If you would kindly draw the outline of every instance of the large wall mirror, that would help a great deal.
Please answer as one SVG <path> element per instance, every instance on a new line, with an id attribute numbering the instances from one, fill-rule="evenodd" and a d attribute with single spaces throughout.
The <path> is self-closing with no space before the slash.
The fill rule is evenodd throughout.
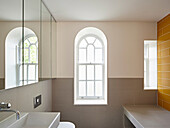
<path id="1" fill-rule="evenodd" d="M 1 0 L 0 10 L 0 90 L 12 88 L 25 85 L 36 83 L 43 80 L 51 79 L 52 77 L 52 36 L 53 31 L 52 30 L 52 23 L 53 19 L 49 11 L 41 0 Z"/>
<path id="2" fill-rule="evenodd" d="M 40 81 L 45 80 L 51 78 L 51 74 L 52 70 L 51 63 L 47 63 L 52 61 L 51 54 L 52 39 L 51 37 L 52 33 L 51 24 L 51 15 L 46 7 L 44 3 L 41 3 L 41 7 L 42 11 L 41 20 L 42 21 L 41 24 L 41 52 L 42 50 L 40 58 L 41 62 L 40 73 L 40 79 L 39 79 Z"/>

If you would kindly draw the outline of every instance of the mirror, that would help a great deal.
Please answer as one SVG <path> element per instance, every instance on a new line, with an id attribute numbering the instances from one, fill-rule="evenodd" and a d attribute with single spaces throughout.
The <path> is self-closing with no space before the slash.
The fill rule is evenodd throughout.
<path id="1" fill-rule="evenodd" d="M 41 19 L 40 18 L 41 0 L 24 0 L 24 25 L 23 23 L 24 29 L 24 35 L 22 43 L 23 44 L 22 49 L 23 51 L 22 66 L 20 66 L 21 69 L 23 74 L 19 76 L 22 82 L 22 85 L 25 85 L 34 83 L 38 82 L 39 74 L 39 54 L 40 36 Z"/>
<path id="2" fill-rule="evenodd" d="M 56 41 L 57 37 L 56 39 L 56 22 L 54 18 L 52 16 L 52 28 L 51 26 L 52 30 L 52 39 L 51 37 L 52 41 L 52 43 L 51 41 L 52 45 L 51 43 L 52 47 L 51 51 L 52 57 L 51 61 L 52 60 L 51 64 L 52 62 L 52 78 L 56 78 L 57 74 L 56 75 L 57 71 L 57 66 L 56 65 L 57 59 L 56 54 L 57 56 L 57 49 L 56 51 L 57 46 Z"/>
<path id="3" fill-rule="evenodd" d="M 41 18 L 42 18 L 41 21 L 41 54 L 40 58 L 41 62 L 40 67 L 41 67 L 40 72 L 40 79 L 38 80 L 42 81 L 45 80 L 50 79 L 52 74 L 51 75 L 52 70 L 51 61 L 52 60 L 51 53 L 51 40 L 52 42 L 51 35 L 52 31 L 51 26 L 52 28 L 51 19 L 51 15 L 48 10 L 44 4 L 43 2 L 41 5 L 42 12 L 41 10 L 42 13 Z"/>
<path id="4" fill-rule="evenodd" d="M 22 36 L 22 11 L 21 13 L 22 7 L 22 1 L 20 0 L 10 1 L 12 0 L 1 0 L 0 9 L 1 9 L 0 14 L 0 61 L 0 89 L 6 89 L 15 87 L 19 86 L 17 79 L 18 79 L 17 72 L 17 57 L 16 59 L 17 54 L 16 53 L 17 49 L 17 45 L 21 42 Z"/>
<path id="5" fill-rule="evenodd" d="M 8 0 L 1 0 L 0 9 L 1 9 L 0 14 L 0 72 L 0 90 L 12 88 L 21 86 L 35 83 L 44 80 L 51 79 L 52 77 L 52 36 L 52 23 L 53 19 L 49 11 L 41 0 L 12 0 L 14 1 Z"/>

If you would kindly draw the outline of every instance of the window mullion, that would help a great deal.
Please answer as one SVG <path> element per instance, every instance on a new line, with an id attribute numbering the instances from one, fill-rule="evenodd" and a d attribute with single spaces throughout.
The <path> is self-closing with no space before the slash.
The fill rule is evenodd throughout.
<path id="1" fill-rule="evenodd" d="M 79 97 L 79 64 L 75 65 L 77 66 L 77 80 L 78 78 L 77 83 L 77 92 L 76 92 Z"/>
<path id="2" fill-rule="evenodd" d="M 96 96 L 95 92 L 96 86 L 95 73 L 95 66 L 97 65 L 94 65 L 94 96 Z"/>
<path id="3" fill-rule="evenodd" d="M 96 96 L 96 92 L 95 94 L 96 90 L 96 83 L 95 76 L 96 76 L 95 72 L 96 74 L 95 69 L 96 65 L 94 64 L 94 96 Z M 94 63 L 96 62 L 95 59 L 95 50 L 96 50 L 94 45 L 93 44 L 94 48 Z M 94 43 L 96 40 L 95 38 L 95 40 Z"/>
<path id="4" fill-rule="evenodd" d="M 147 76 L 147 87 L 149 87 L 149 45 L 147 45 L 148 58 L 147 61 L 147 72 L 148 70 L 147 74 L 148 78 Z"/>
<path id="5" fill-rule="evenodd" d="M 86 97 L 87 95 L 87 64 L 86 66 Z M 88 53 L 87 47 L 88 49 L 88 45 L 87 44 L 86 51 L 86 64 L 88 59 L 87 57 Z M 88 44 L 87 40 L 85 39 L 87 43 Z"/>
<path id="6" fill-rule="evenodd" d="M 29 45 L 28 52 L 28 60 L 30 64 L 30 47 Z"/>
<path id="7" fill-rule="evenodd" d="M 27 83 L 28 85 L 29 77 L 28 78 L 29 71 L 29 65 L 27 65 Z"/>
<path id="8" fill-rule="evenodd" d="M 37 66 L 35 64 L 35 80 L 36 82 L 36 78 L 37 70 L 36 71 Z"/>
<path id="9" fill-rule="evenodd" d="M 104 97 L 105 87 L 104 88 L 105 80 L 105 74 L 106 76 L 105 72 L 105 68 L 104 70 L 105 66 L 105 62 L 104 64 L 105 60 L 104 55 L 105 51 L 104 50 L 104 46 L 102 49 L 102 64 L 103 62 L 102 67 L 102 97 Z M 105 84 L 105 86 L 106 86 L 106 85 Z"/>
<path id="10" fill-rule="evenodd" d="M 105 74 L 104 70 L 105 72 L 104 67 L 105 67 L 103 63 L 102 68 L 102 73 L 103 71 L 102 76 L 103 74 L 102 79 L 102 97 L 104 97 L 105 88 L 104 87 L 105 81 L 104 76 L 105 78 Z M 106 85 L 105 84 L 105 86 L 106 86 Z"/>
<path id="11" fill-rule="evenodd" d="M 77 53 L 77 58 L 76 58 L 78 61 L 78 63 L 76 63 L 77 70 L 76 74 L 77 72 L 77 82 L 76 80 L 77 84 L 77 88 L 76 92 L 78 97 L 79 97 L 79 48 L 77 46 L 78 55 Z"/>
<path id="12" fill-rule="evenodd" d="M 87 95 L 87 64 L 86 66 L 86 97 Z"/>
<path id="13" fill-rule="evenodd" d="M 36 60 L 38 63 L 38 49 L 36 45 L 35 44 L 36 48 Z"/>

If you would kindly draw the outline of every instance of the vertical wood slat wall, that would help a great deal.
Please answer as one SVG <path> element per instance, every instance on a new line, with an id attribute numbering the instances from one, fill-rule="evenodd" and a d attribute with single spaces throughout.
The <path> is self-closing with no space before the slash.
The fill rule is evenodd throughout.
<path id="1" fill-rule="evenodd" d="M 170 14 L 169 14 L 157 23 L 157 37 L 158 43 L 157 41 L 157 46 L 158 52 L 157 50 L 158 60 L 158 94 L 158 105 L 159 105 L 164 108 L 170 111 Z"/>

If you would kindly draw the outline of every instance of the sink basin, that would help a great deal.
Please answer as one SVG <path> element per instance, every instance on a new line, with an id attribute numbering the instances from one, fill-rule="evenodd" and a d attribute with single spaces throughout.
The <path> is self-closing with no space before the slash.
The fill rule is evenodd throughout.
<path id="1" fill-rule="evenodd" d="M 16 120 L 16 114 L 12 113 L 3 112 L 1 113 L 0 114 L 1 119 L 0 124 L 0 128 L 6 128 L 10 125 L 14 123 Z M 22 118 L 25 114 L 26 113 L 21 113 L 20 115 Z"/>
<path id="2" fill-rule="evenodd" d="M 29 128 L 57 128 L 59 124 L 60 118 L 60 113 L 54 112 L 31 112 L 29 113 L 21 113 L 21 116 L 19 120 L 15 120 L 14 122 L 15 115 L 14 114 L 10 117 L 6 119 L 1 123 L 0 124 L 0 128 Z"/>

